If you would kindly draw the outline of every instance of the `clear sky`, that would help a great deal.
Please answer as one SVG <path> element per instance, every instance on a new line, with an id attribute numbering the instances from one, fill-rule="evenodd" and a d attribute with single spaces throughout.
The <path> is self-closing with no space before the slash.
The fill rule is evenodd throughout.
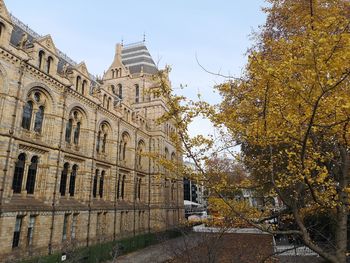
<path id="1" fill-rule="evenodd" d="M 85 61 L 90 73 L 102 75 L 112 62 L 115 50 L 115 44 L 123 40 L 125 44 L 142 40 L 145 32 L 147 46 L 156 63 L 162 68 L 166 64 L 173 66 L 170 78 L 175 89 L 184 83 L 187 87 L 183 92 L 191 98 L 199 92 L 212 103 L 219 102 L 219 96 L 212 93 L 212 87 L 223 80 L 203 71 L 196 61 L 196 55 L 203 66 L 211 71 L 238 76 L 243 68 L 246 61 L 245 52 L 252 43 L 249 36 L 253 30 L 258 30 L 258 26 L 263 24 L 265 20 L 265 14 L 261 11 L 261 7 L 266 5 L 263 0 L 146 0 L 121 1 L 117 0 L 11 0 L 5 0 L 5 4 L 10 12 L 38 33 L 42 35 L 50 34 L 57 47 L 77 62 Z M 204 121 L 195 128 L 202 132 L 206 125 Z"/>

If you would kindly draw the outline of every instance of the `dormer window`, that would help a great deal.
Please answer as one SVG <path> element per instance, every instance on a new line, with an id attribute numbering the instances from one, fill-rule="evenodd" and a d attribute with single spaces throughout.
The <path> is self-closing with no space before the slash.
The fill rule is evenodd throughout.
<path id="1" fill-rule="evenodd" d="M 79 89 L 81 84 L 81 77 L 79 76 L 77 76 L 76 81 L 76 91 L 78 91 L 79 93 Z"/>
<path id="2" fill-rule="evenodd" d="M 87 85 L 87 81 L 85 79 L 82 83 L 82 88 L 81 92 L 84 96 L 85 92 L 85 89 Z"/>

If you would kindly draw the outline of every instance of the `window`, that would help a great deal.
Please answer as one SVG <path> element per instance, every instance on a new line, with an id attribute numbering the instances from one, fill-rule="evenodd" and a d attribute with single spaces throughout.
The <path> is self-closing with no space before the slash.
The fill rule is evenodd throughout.
<path id="1" fill-rule="evenodd" d="M 40 106 L 36 114 L 34 126 L 34 131 L 35 131 L 39 133 L 41 132 L 44 116 L 44 107 L 42 106 Z"/>
<path id="2" fill-rule="evenodd" d="M 108 132 L 109 129 L 106 123 L 102 123 L 100 126 L 100 128 L 97 137 L 96 148 L 96 150 L 99 154 L 100 150 L 102 153 L 105 153 L 107 148 L 106 147 Z"/>
<path id="3" fill-rule="evenodd" d="M 38 163 L 38 158 L 37 156 L 33 156 L 31 160 L 31 163 L 28 169 L 28 173 L 27 177 L 26 188 L 28 194 L 32 194 L 34 193 L 36 176 Z"/>
<path id="4" fill-rule="evenodd" d="M 99 195 L 101 199 L 103 196 L 103 189 L 104 183 L 105 171 L 102 171 L 100 178 L 99 191 Z"/>
<path id="5" fill-rule="evenodd" d="M 137 83 L 135 86 L 135 102 L 138 103 L 139 101 L 139 86 Z"/>
<path id="6" fill-rule="evenodd" d="M 26 155 L 23 153 L 18 156 L 18 159 L 15 165 L 14 176 L 12 184 L 12 188 L 14 193 L 21 193 L 22 184 L 24 171 Z"/>
<path id="7" fill-rule="evenodd" d="M 141 181 L 142 183 L 141 178 L 139 178 L 138 181 L 137 187 L 138 185 L 137 190 L 137 198 L 140 199 L 141 197 Z"/>
<path id="8" fill-rule="evenodd" d="M 119 199 L 120 195 L 120 188 L 121 176 L 119 173 L 118 177 L 117 186 L 117 199 Z"/>
<path id="9" fill-rule="evenodd" d="M 105 107 L 106 107 L 107 97 L 107 96 L 105 93 L 103 97 L 103 102 L 102 106 Z"/>
<path id="10" fill-rule="evenodd" d="M 68 175 L 69 163 L 65 163 L 61 175 L 60 188 L 60 192 L 61 196 L 64 196 L 66 191 L 67 175 Z"/>
<path id="11" fill-rule="evenodd" d="M 67 143 L 71 143 L 72 131 L 73 133 L 73 142 L 76 146 L 77 145 L 79 144 L 79 140 L 81 128 L 82 114 L 79 110 L 72 110 L 69 116 L 69 119 L 66 125 L 66 129 L 65 140 Z"/>
<path id="12" fill-rule="evenodd" d="M 15 223 L 15 227 L 13 236 L 13 240 L 12 247 L 14 248 L 19 246 L 20 238 L 20 234 L 21 230 L 22 222 L 23 217 L 17 216 L 16 219 Z"/>
<path id="13" fill-rule="evenodd" d="M 112 105 L 112 99 L 109 97 L 107 101 L 107 109 L 110 110 L 110 106 Z"/>
<path id="14" fill-rule="evenodd" d="M 100 170 L 96 169 L 93 183 L 93 197 L 96 198 L 97 194 L 97 187 L 98 179 L 99 171 Z"/>
<path id="15" fill-rule="evenodd" d="M 74 144 L 75 144 L 77 145 L 79 141 L 80 129 L 80 127 L 81 125 L 79 121 L 76 125 L 74 132 Z"/>
<path id="16" fill-rule="evenodd" d="M 48 75 L 50 73 L 51 65 L 53 61 L 53 59 L 50 55 L 47 60 L 47 66 L 46 71 Z"/>
<path id="17" fill-rule="evenodd" d="M 123 175 L 122 180 L 121 194 L 121 198 L 124 199 L 124 194 L 125 180 L 125 175 Z"/>
<path id="18" fill-rule="evenodd" d="M 120 150 L 119 157 L 120 155 L 120 160 L 124 160 L 126 159 L 126 155 L 127 145 L 130 138 L 128 134 L 129 133 L 124 132 L 122 136 L 122 137 L 120 145 Z"/>
<path id="19" fill-rule="evenodd" d="M 74 196 L 75 190 L 75 185 L 77 173 L 78 166 L 75 164 L 74 166 L 73 164 L 71 175 L 70 175 L 69 192 L 70 196 Z"/>
<path id="20" fill-rule="evenodd" d="M 79 76 L 77 76 L 76 81 L 76 91 L 78 91 L 79 93 L 81 81 L 81 77 Z"/>
<path id="21" fill-rule="evenodd" d="M 44 54 L 45 54 L 44 51 L 40 50 L 42 51 L 39 51 L 38 61 L 39 59 L 38 64 L 38 68 L 41 69 L 42 69 L 43 64 Z"/>
<path id="22" fill-rule="evenodd" d="M 99 131 L 97 136 L 96 147 L 96 151 L 99 152 L 100 150 L 100 144 L 101 136 L 101 132 Z"/>
<path id="23" fill-rule="evenodd" d="M 118 94 L 120 99 L 124 98 L 123 97 L 123 89 L 121 84 L 118 84 Z"/>
<path id="24" fill-rule="evenodd" d="M 62 238 L 63 241 L 67 239 L 67 228 L 68 224 L 69 214 L 65 214 L 64 217 L 63 225 Z"/>
<path id="25" fill-rule="evenodd" d="M 65 140 L 67 143 L 70 143 L 71 139 L 71 134 L 72 130 L 73 120 L 71 119 L 70 118 L 66 125 L 66 129 Z"/>
<path id="26" fill-rule="evenodd" d="M 33 237 L 34 231 L 35 221 L 36 217 L 32 215 L 29 218 L 28 228 L 27 237 L 27 244 L 28 246 L 32 245 L 33 241 Z"/>
<path id="27" fill-rule="evenodd" d="M 22 127 L 25 129 L 30 130 L 31 120 L 32 119 L 33 103 L 30 101 L 28 101 L 25 105 L 23 109 L 22 123 Z"/>
<path id="28" fill-rule="evenodd" d="M 85 79 L 82 83 L 82 88 L 81 92 L 84 96 L 85 92 L 85 89 L 87 85 L 87 81 Z"/>
<path id="29" fill-rule="evenodd" d="M 78 221 L 78 214 L 73 214 L 72 222 L 71 227 L 71 239 L 75 239 L 76 235 L 77 219 Z"/>

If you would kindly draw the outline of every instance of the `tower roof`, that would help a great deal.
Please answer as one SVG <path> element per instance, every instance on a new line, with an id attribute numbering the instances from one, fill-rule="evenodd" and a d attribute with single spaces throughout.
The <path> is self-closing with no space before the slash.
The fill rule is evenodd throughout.
<path id="1" fill-rule="evenodd" d="M 144 41 L 141 42 L 133 43 L 132 44 L 124 45 L 122 51 L 121 55 L 122 57 L 122 63 L 127 67 L 128 67 L 131 74 L 144 72 L 145 73 L 151 74 L 155 74 L 158 70 L 156 65 L 147 48 Z"/>

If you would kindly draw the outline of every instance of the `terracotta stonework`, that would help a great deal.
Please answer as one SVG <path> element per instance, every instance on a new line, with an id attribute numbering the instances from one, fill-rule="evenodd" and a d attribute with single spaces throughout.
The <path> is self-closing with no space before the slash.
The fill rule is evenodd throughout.
<path id="1" fill-rule="evenodd" d="M 0 189 L 0 263 L 9 259 L 51 254 L 70 243 L 80 246 L 86 246 L 147 232 L 173 227 L 184 217 L 182 180 L 166 179 L 168 175 L 143 153 L 155 152 L 182 162 L 181 157 L 170 141 L 170 132 L 175 132 L 174 126 L 170 123 L 159 125 L 155 122 L 167 109 L 165 101 L 160 97 L 151 97 L 147 91 L 156 85 L 153 75 L 156 69 L 150 61 L 139 67 L 143 62 L 127 61 L 126 50 L 147 50 L 143 42 L 127 46 L 117 45 L 114 59 L 111 66 L 100 79 L 93 77 L 88 71 L 84 62 L 76 64 L 57 49 L 50 35 L 40 36 L 28 28 L 21 27 L 21 22 L 9 14 L 4 3 L 0 0 Z"/>

